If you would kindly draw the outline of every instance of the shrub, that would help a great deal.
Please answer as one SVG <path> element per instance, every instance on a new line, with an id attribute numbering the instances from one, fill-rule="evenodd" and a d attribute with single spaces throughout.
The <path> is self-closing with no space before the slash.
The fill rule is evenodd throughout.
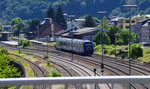
<path id="1" fill-rule="evenodd" d="M 131 47 L 130 55 L 132 59 L 137 59 L 139 57 L 143 57 L 143 49 L 142 49 L 140 44 L 132 44 Z"/>
<path id="2" fill-rule="evenodd" d="M 50 74 L 44 74 L 44 77 L 52 77 L 52 75 Z"/>
<path id="3" fill-rule="evenodd" d="M 19 46 L 24 47 L 22 48 L 27 48 L 32 46 L 32 43 L 30 41 L 26 40 L 19 40 Z"/>
<path id="4" fill-rule="evenodd" d="M 96 47 L 96 43 L 94 42 L 93 41 L 93 46 Z"/>
<path id="5" fill-rule="evenodd" d="M 19 40 L 19 46 L 22 46 L 23 44 L 23 40 Z"/>
<path id="6" fill-rule="evenodd" d="M 9 54 L 7 48 L 6 50 L 6 46 L 1 46 L 0 49 L 0 53 L 8 55 Z"/>
<path id="7" fill-rule="evenodd" d="M 35 54 L 33 57 L 34 58 L 38 58 Z"/>
<path id="8" fill-rule="evenodd" d="M 47 53 L 45 55 L 44 53 L 44 58 L 48 59 L 49 57 Z"/>
<path id="9" fill-rule="evenodd" d="M 52 67 L 52 63 L 48 60 L 47 61 L 47 66 Z"/>
<path id="10" fill-rule="evenodd" d="M 149 49 L 146 53 L 146 54 L 150 54 L 150 50 Z"/>
<path id="11" fill-rule="evenodd" d="M 59 72 L 57 70 L 53 70 L 52 73 L 52 77 L 62 77 L 63 75 Z"/>
<path id="12" fill-rule="evenodd" d="M 14 50 L 16 51 L 12 51 L 18 54 L 22 53 L 21 49 L 20 51 L 18 50 Z"/>
<path id="13" fill-rule="evenodd" d="M 23 47 L 24 48 L 31 47 L 32 46 L 30 41 L 26 40 L 24 41 L 23 42 L 22 48 Z"/>

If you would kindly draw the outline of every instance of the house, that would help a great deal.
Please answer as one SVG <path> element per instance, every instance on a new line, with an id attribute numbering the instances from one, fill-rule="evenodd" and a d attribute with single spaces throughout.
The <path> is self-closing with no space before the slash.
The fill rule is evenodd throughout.
<path id="1" fill-rule="evenodd" d="M 118 26 L 123 30 L 125 30 L 129 29 L 129 23 L 133 24 L 137 22 L 139 19 L 132 18 L 130 22 L 129 19 L 130 18 L 119 17 L 115 17 L 117 18 L 114 18 L 110 20 L 110 24 L 114 24 Z"/>
<path id="2" fill-rule="evenodd" d="M 83 28 L 83 24 L 85 21 L 85 19 L 75 19 L 76 24 L 77 23 L 80 28 Z"/>
<path id="3" fill-rule="evenodd" d="M 131 31 L 137 33 L 140 37 L 140 41 L 143 42 L 150 42 L 150 36 L 149 38 L 150 34 L 150 18 L 146 18 L 146 19 L 141 20 L 134 24 L 132 24 L 131 29 Z"/>
<path id="4" fill-rule="evenodd" d="M 43 38 L 47 36 L 54 37 L 55 37 L 55 33 L 56 33 L 62 30 L 62 29 L 53 19 L 49 18 L 45 18 L 43 22 L 39 24 L 37 31 L 37 35 L 39 38 Z"/>
<path id="5" fill-rule="evenodd" d="M 76 29 L 80 29 L 80 27 L 73 19 L 72 21 L 68 21 L 67 24 L 67 29 L 65 30 Z"/>

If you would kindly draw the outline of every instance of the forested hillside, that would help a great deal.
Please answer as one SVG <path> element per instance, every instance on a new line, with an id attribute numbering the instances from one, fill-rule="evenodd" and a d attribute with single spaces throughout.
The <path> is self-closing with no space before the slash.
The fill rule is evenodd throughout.
<path id="1" fill-rule="evenodd" d="M 125 15 L 122 13 L 126 12 L 124 8 L 123 7 L 124 4 L 130 3 L 134 3 L 138 5 L 137 13 L 142 10 L 146 13 L 149 13 L 150 11 L 149 4 L 150 6 L 150 0 L 1 0 L 0 3 L 0 17 L 1 19 L 10 20 L 15 17 L 21 17 L 23 20 L 33 18 L 37 18 L 42 19 L 46 16 L 46 12 L 49 6 L 51 5 L 55 8 L 60 4 L 64 5 L 63 6 L 64 12 L 68 13 L 69 14 L 81 15 L 81 16 L 89 13 L 90 14 L 93 16 L 99 17 L 98 16 L 97 11 L 100 10 L 105 10 L 108 12 L 107 15 Z"/>

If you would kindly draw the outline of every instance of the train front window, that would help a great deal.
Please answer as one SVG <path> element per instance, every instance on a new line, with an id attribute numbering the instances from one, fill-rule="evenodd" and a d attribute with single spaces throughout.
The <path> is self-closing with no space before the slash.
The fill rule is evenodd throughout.
<path id="1" fill-rule="evenodd" d="M 93 45 L 90 43 L 86 43 L 85 46 L 87 47 L 91 47 Z"/>

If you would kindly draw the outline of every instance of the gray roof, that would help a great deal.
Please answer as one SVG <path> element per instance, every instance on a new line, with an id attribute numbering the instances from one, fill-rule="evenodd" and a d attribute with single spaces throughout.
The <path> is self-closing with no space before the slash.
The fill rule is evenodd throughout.
<path id="1" fill-rule="evenodd" d="M 12 34 L 12 32 L 0 32 L 0 34 Z"/>
<path id="2" fill-rule="evenodd" d="M 76 35 L 79 35 L 89 33 L 97 31 L 102 31 L 102 29 L 100 28 L 94 27 L 96 28 L 86 28 L 80 29 L 76 31 L 72 31 L 75 32 Z M 103 29 L 103 31 L 107 32 L 106 31 L 108 30 Z"/>
<path id="3" fill-rule="evenodd" d="M 89 28 L 85 28 L 79 29 L 75 31 L 72 31 L 73 35 L 80 35 L 90 33 L 99 32 L 97 31 L 102 31 L 102 28 L 95 27 L 91 27 Z M 71 32 L 67 33 L 62 35 L 62 36 L 66 36 L 70 34 Z M 107 32 L 109 30 L 103 29 L 103 31 Z"/>

